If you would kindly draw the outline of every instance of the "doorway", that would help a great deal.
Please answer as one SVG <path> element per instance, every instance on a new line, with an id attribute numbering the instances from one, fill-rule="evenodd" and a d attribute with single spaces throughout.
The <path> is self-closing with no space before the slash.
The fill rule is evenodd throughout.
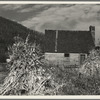
<path id="1" fill-rule="evenodd" d="M 86 57 L 85 54 L 80 54 L 80 63 L 81 65 L 84 61 Z"/>

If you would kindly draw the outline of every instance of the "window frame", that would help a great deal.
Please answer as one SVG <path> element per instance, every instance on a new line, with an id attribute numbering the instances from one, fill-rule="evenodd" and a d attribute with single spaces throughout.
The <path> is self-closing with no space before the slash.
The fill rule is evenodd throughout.
<path id="1" fill-rule="evenodd" d="M 68 53 L 64 53 L 64 57 L 70 57 L 70 54 Z"/>

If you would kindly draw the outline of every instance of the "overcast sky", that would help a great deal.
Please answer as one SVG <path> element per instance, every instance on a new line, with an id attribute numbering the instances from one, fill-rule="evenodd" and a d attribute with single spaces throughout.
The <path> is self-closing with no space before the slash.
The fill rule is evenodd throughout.
<path id="1" fill-rule="evenodd" d="M 0 16 L 2 16 L 18 22 L 29 28 L 42 32 L 44 32 L 46 28 L 47 29 L 56 29 L 73 30 L 89 30 L 89 27 L 90 25 L 95 26 L 96 33 L 96 42 L 100 36 L 100 5 L 90 4 L 82 5 L 76 4 L 78 5 L 72 4 L 65 4 L 57 5 L 59 4 L 53 5 L 55 4 L 47 5 L 49 4 L 36 5 L 38 4 L 33 5 L 17 4 L 18 5 L 13 4 L 13 5 L 8 4 L 8 5 L 1 4 L 0 7 Z"/>

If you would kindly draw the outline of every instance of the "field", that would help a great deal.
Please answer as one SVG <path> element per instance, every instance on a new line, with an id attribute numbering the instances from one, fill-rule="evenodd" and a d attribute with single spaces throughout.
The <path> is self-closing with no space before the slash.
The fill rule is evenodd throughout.
<path id="1" fill-rule="evenodd" d="M 80 69 L 82 69 L 81 66 L 78 68 L 73 67 L 71 68 L 72 67 L 67 67 L 62 69 L 62 68 L 59 67 L 61 66 L 55 66 L 51 65 L 56 69 L 53 71 L 55 79 L 59 84 L 61 83 L 65 83 L 63 87 L 61 88 L 59 88 L 58 93 L 58 95 L 99 95 L 100 93 L 100 79 L 98 75 L 97 74 L 92 76 L 92 73 L 90 76 L 86 76 L 85 74 L 80 73 Z M 97 73 L 96 71 L 95 73 Z"/>
<path id="2" fill-rule="evenodd" d="M 69 68 L 70 67 L 63 68 L 65 67 L 61 68 L 60 66 L 50 65 L 45 67 L 48 67 L 46 68 L 50 67 L 52 68 L 51 72 L 55 82 L 59 84 L 62 84 L 63 82 L 63 86 L 59 87 L 60 88 L 56 91 L 56 95 L 96 95 L 100 94 L 100 89 L 99 91 L 100 83 L 100 79 L 99 79 L 92 77 L 84 77 L 84 75 L 80 75 L 79 72 L 79 68 L 73 68 L 75 67 Z M 0 71 L 0 84 L 3 84 L 5 76 L 6 77 L 8 73 L 8 71 L 6 69 L 2 69 L 2 71 Z M 5 66 L 1 64 L 1 65 L 0 69 L 2 67 L 6 67 Z"/>
<path id="3" fill-rule="evenodd" d="M 77 92 L 72 90 L 73 87 L 72 80 L 76 80 L 76 78 L 78 75 L 77 70 L 79 69 L 77 68 L 68 68 L 70 67 L 65 68 L 61 68 L 57 66 L 53 65 L 49 65 L 49 66 L 46 67 L 54 67 L 52 71 L 51 69 L 52 72 L 50 73 L 53 73 L 53 78 L 55 78 L 55 82 L 60 83 L 58 84 L 66 83 L 66 86 L 65 84 L 62 91 L 62 89 L 57 91 L 57 95 L 74 95 L 77 94 L 73 92 Z M 8 70 L 6 68 L 6 64 L 0 64 L 0 70 L 1 68 L 0 73 L 0 84 L 3 84 L 5 77 L 7 77 L 8 73 Z"/>

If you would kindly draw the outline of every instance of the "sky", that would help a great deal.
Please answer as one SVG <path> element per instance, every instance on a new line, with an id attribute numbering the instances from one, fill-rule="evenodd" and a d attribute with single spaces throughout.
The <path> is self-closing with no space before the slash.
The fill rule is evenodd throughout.
<path id="1" fill-rule="evenodd" d="M 9 5 L 4 4 L 0 4 L 0 16 L 10 19 L 14 21 L 16 21 L 21 24 L 31 29 L 45 33 L 45 29 L 68 30 L 89 30 L 89 27 L 90 25 L 95 26 L 95 32 L 96 44 L 99 38 L 100 40 L 100 5 L 98 4 L 7 4 Z"/>

